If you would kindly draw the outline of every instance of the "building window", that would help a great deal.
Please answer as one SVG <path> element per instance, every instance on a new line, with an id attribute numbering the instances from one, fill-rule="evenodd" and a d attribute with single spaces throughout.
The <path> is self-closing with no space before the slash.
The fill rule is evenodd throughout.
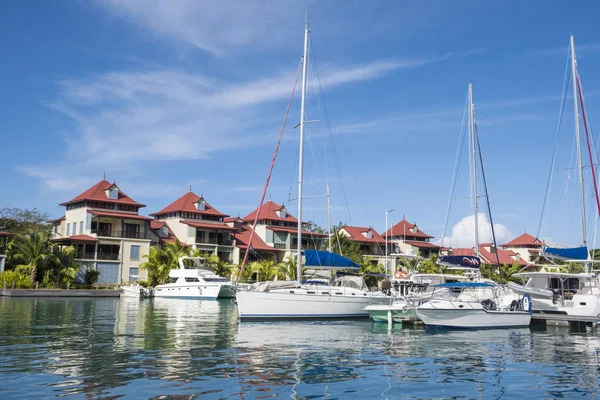
<path id="1" fill-rule="evenodd" d="M 136 268 L 129 268 L 129 281 L 131 282 L 135 282 L 139 280 L 139 270 L 136 266 Z"/>
<path id="2" fill-rule="evenodd" d="M 80 221 L 80 225 L 79 228 L 80 234 L 83 234 L 83 221 Z"/>
<path id="3" fill-rule="evenodd" d="M 73 222 L 73 235 L 76 235 L 77 233 L 77 223 L 75 222 Z"/>
<path id="4" fill-rule="evenodd" d="M 138 245 L 131 245 L 130 250 L 130 260 L 135 261 L 140 260 L 140 246 Z"/>
<path id="5" fill-rule="evenodd" d="M 66 225 L 66 236 L 70 236 L 70 225 L 68 222 Z"/>

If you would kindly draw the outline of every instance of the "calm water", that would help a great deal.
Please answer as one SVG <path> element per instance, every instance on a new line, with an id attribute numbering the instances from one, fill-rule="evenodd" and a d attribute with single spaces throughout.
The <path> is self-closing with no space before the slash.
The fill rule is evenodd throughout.
<path id="1" fill-rule="evenodd" d="M 69 397 L 74 398 L 257 398 L 284 397 L 313 399 L 360 398 L 486 398 L 600 398 L 600 332 L 573 333 L 563 329 L 534 330 L 526 329 L 434 333 L 418 328 L 397 328 L 389 335 L 386 326 L 367 321 L 238 323 L 236 307 L 231 301 L 95 299 L 0 299 L 0 399 Z"/>

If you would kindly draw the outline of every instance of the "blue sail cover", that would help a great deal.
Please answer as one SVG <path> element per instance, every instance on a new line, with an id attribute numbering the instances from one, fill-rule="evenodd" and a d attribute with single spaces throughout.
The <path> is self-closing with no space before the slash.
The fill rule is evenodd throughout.
<path id="1" fill-rule="evenodd" d="M 589 252 L 587 247 L 583 246 L 571 248 L 555 248 L 544 246 L 542 248 L 541 255 L 548 258 L 552 258 L 564 260 L 587 260 L 589 257 Z"/>
<path id="2" fill-rule="evenodd" d="M 309 268 L 332 269 L 345 269 L 360 270 L 360 265 L 350 259 L 337 254 L 326 251 L 308 250 L 304 250 L 303 252 L 305 256 L 305 267 Z"/>
<path id="3" fill-rule="evenodd" d="M 451 266 L 466 268 L 480 268 L 481 261 L 478 257 L 474 256 L 441 256 L 438 261 L 439 263 Z"/>

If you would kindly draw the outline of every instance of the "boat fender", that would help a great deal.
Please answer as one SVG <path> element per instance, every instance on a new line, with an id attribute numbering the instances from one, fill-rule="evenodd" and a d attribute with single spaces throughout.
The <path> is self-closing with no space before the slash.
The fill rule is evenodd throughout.
<path id="1" fill-rule="evenodd" d="M 524 294 L 521 300 L 522 309 L 530 313 L 532 312 L 532 303 L 530 295 L 526 293 L 527 294 Z"/>
<path id="2" fill-rule="evenodd" d="M 399 270 L 397 270 L 394 275 L 396 279 L 404 279 L 404 280 L 408 279 L 409 275 L 407 271 Z"/>
<path id="3" fill-rule="evenodd" d="M 417 307 L 421 305 L 422 304 L 420 300 L 417 304 Z"/>

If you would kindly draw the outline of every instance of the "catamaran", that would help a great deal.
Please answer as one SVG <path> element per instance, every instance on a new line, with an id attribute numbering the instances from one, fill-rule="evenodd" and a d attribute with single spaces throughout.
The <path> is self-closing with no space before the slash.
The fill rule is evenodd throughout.
<path id="1" fill-rule="evenodd" d="M 380 292 L 370 292 L 364 280 L 359 274 L 349 274 L 348 271 L 360 271 L 360 266 L 348 258 L 328 251 L 302 250 L 302 216 L 305 113 L 305 105 L 307 81 L 308 55 L 310 28 L 305 24 L 304 52 L 302 62 L 302 95 L 301 100 L 298 193 L 297 274 L 297 281 L 271 282 L 264 282 L 254 285 L 248 290 L 237 292 L 236 297 L 240 319 L 276 319 L 368 317 L 367 312 L 363 310 L 366 305 L 377 303 L 388 296 Z M 308 284 L 302 281 L 302 268 L 337 271 L 325 284 Z M 253 235 L 257 222 L 258 212 L 250 235 Z"/>
<path id="2" fill-rule="evenodd" d="M 573 35 L 571 35 L 569 48 L 570 54 L 571 78 L 573 89 L 575 133 L 577 152 L 577 165 L 580 200 L 582 245 L 574 247 L 556 247 L 544 245 L 540 254 L 541 257 L 552 262 L 579 263 L 584 265 L 586 272 L 582 273 L 573 273 L 559 272 L 560 268 L 555 265 L 546 266 L 539 272 L 528 272 L 518 273 L 513 276 L 523 278 L 524 284 L 509 283 L 509 287 L 518 295 L 527 294 L 532 298 L 534 313 L 557 314 L 588 318 L 600 319 L 600 284 L 597 274 L 590 271 L 590 267 L 593 263 L 588 248 L 588 219 L 586 215 L 586 203 L 584 187 L 584 168 L 590 169 L 594 186 L 593 190 L 599 215 L 600 215 L 600 203 L 596 181 L 595 166 L 597 162 L 594 156 L 590 127 L 586 112 L 583 91 L 578 69 Z M 582 146 L 587 150 L 589 157 L 589 165 L 584 165 Z M 585 133 L 585 144 L 581 137 L 580 125 L 580 110 Z M 563 89 L 563 96 L 567 93 Z"/>

